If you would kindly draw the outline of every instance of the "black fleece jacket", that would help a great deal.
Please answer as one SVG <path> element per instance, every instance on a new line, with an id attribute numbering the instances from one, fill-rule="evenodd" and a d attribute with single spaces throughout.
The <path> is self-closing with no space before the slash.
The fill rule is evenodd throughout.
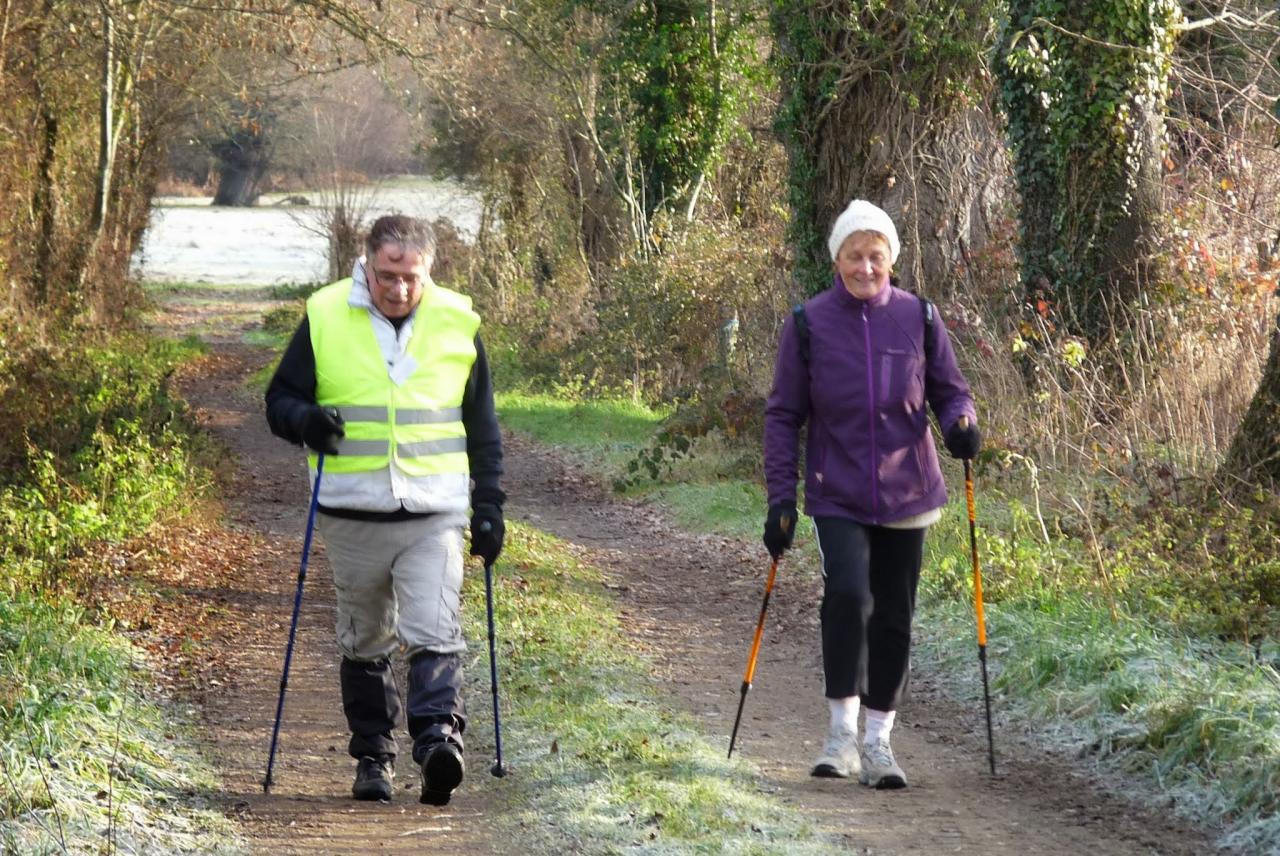
<path id="1" fill-rule="evenodd" d="M 466 385 L 461 406 L 466 437 L 470 474 L 473 484 L 471 501 L 473 508 L 484 502 L 501 508 L 506 496 L 499 487 L 503 455 L 501 435 L 496 416 L 492 383 L 485 350 L 478 334 L 475 339 L 476 358 Z M 309 330 L 309 320 L 304 317 L 286 349 L 265 394 L 267 420 L 272 433 L 294 444 L 302 445 L 302 428 L 310 407 L 316 403 L 316 363 Z M 321 507 L 323 511 L 332 515 L 360 519 L 393 520 L 421 516 L 405 510 L 383 513 Z"/>

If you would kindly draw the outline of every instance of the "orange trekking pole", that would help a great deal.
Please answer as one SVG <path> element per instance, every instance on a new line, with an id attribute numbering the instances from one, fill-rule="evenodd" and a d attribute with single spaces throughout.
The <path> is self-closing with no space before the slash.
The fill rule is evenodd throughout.
<path id="1" fill-rule="evenodd" d="M 976 539 L 976 522 L 974 489 L 971 458 L 964 458 L 965 483 L 973 573 L 975 607 L 978 643 L 983 685 L 989 752 L 989 762 L 991 773 L 995 775 L 994 745 L 986 650 L 987 641 L 985 623 L 982 583 Z M 967 427 L 968 419 L 962 416 L 960 420 L 961 427 Z"/>
<path id="2" fill-rule="evenodd" d="M 741 690 L 741 695 L 733 728 L 727 757 L 731 758 L 733 752 L 747 694 L 751 687 L 762 638 L 766 613 L 778 566 L 778 559 L 774 557 L 767 579 L 760 616 L 757 624 Z"/>

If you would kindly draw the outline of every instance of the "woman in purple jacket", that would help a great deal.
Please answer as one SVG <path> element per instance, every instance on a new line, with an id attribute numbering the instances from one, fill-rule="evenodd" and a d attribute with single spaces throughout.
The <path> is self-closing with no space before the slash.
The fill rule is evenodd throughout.
<path id="1" fill-rule="evenodd" d="M 893 757 L 889 736 L 908 675 L 911 626 L 926 527 L 938 519 L 947 495 L 928 423 L 926 401 L 937 417 L 949 452 L 957 458 L 973 458 L 981 445 L 973 399 L 957 363 L 944 325 L 933 317 L 933 306 L 891 284 L 890 275 L 901 245 L 894 225 L 886 212 L 864 200 L 853 200 L 835 222 L 828 241 L 836 273 L 832 287 L 811 299 L 783 326 L 765 424 L 765 465 L 769 506 L 763 540 L 775 560 L 792 544 L 795 518 L 799 428 L 808 420 L 804 511 L 813 517 L 826 581 L 820 615 L 826 695 L 831 715 L 829 732 L 811 775 L 842 778 L 857 775 L 861 783 L 879 788 L 905 788 L 907 778 Z M 856 726 L 860 704 L 866 708 L 865 736 L 859 752 Z"/>

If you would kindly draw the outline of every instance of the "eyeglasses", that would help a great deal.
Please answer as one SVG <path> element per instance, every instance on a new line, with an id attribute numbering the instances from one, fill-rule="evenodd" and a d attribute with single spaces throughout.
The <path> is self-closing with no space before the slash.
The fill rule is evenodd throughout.
<path id="1" fill-rule="evenodd" d="M 373 274 L 375 279 L 379 285 L 385 288 L 393 288 L 398 287 L 403 284 L 408 290 L 412 290 L 416 288 L 421 284 L 421 280 L 419 276 L 415 274 L 402 275 L 383 272 L 373 269 Z"/>

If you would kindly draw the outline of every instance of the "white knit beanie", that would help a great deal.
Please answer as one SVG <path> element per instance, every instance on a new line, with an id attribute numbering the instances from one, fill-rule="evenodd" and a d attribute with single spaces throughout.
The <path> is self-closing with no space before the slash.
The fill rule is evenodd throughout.
<path id="1" fill-rule="evenodd" d="M 850 234 L 860 231 L 870 231 L 882 234 L 889 244 L 890 265 L 895 263 L 900 251 L 900 244 L 896 228 L 887 213 L 875 205 L 865 200 L 856 199 L 851 201 L 834 223 L 828 243 L 833 263 L 843 243 Z"/>

